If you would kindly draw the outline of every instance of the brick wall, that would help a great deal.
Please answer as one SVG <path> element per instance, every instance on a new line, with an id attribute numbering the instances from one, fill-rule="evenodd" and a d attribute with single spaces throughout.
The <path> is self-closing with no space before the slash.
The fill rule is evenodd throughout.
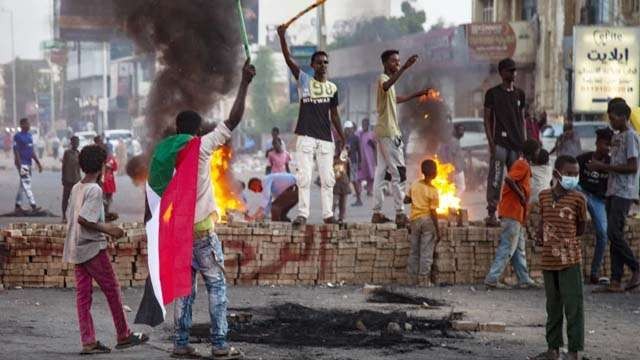
<path id="1" fill-rule="evenodd" d="M 224 246 L 226 275 L 229 284 L 252 285 L 305 285 L 332 282 L 361 283 L 403 283 L 407 281 L 406 268 L 409 246 L 407 230 L 395 229 L 395 225 L 349 224 L 345 229 L 332 225 L 309 226 L 304 230 L 292 230 L 289 224 L 273 223 L 269 224 L 234 224 L 217 226 L 217 233 Z M 0 276 L 4 285 L 10 287 L 74 287 L 73 266 L 61 262 L 65 231 L 65 225 L 13 224 L 2 230 L 0 241 Z M 481 283 L 493 258 L 499 239 L 500 229 L 472 226 L 465 227 L 445 227 L 441 229 L 441 242 L 437 245 L 434 266 L 435 280 L 440 283 L 457 284 Z M 141 224 L 126 224 L 125 229 L 126 236 L 109 249 L 114 267 L 122 286 L 142 286 L 147 275 L 146 237 Z M 630 220 L 625 233 L 635 253 L 640 253 L 640 220 Z M 583 238 L 584 272 L 588 276 L 593 250 L 594 239 L 591 228 Z M 527 246 L 527 259 L 533 278 L 541 278 L 538 251 L 529 240 Z M 513 273 L 509 267 L 505 273 L 505 280 L 515 282 Z M 609 255 L 607 250 L 604 272 L 610 274 Z"/>

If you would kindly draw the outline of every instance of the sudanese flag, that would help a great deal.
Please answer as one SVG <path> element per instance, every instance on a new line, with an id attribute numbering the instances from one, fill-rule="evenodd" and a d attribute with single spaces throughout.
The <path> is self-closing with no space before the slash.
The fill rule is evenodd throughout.
<path id="1" fill-rule="evenodd" d="M 146 281 L 144 294 L 134 323 L 156 326 L 164 321 L 166 311 L 165 306 L 180 297 L 191 294 L 192 250 L 197 184 L 198 160 L 201 138 L 183 134 L 178 134 L 167 138 L 156 145 L 151 161 L 146 186 L 146 210 L 145 223 L 147 238 L 148 267 L 149 275 Z"/>

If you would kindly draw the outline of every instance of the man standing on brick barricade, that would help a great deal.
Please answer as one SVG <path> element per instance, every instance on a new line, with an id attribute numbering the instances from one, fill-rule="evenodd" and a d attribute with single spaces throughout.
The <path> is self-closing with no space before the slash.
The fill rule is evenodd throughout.
<path id="1" fill-rule="evenodd" d="M 386 174 L 391 174 L 390 186 L 395 208 L 395 221 L 398 226 L 403 227 L 408 225 L 409 220 L 405 213 L 403 204 L 406 180 L 406 168 L 404 154 L 404 144 L 398 121 L 397 104 L 409 101 L 427 93 L 429 88 L 406 96 L 396 95 L 395 84 L 406 71 L 418 61 L 418 55 L 413 55 L 401 66 L 398 50 L 386 50 L 381 55 L 381 60 L 384 67 L 384 73 L 377 78 L 377 107 L 378 119 L 374 129 L 377 138 L 376 149 L 376 155 L 377 161 L 374 182 L 374 203 L 371 223 L 387 223 L 392 221 L 383 214 L 384 195 L 383 186 Z"/>
<path id="2" fill-rule="evenodd" d="M 523 144 L 526 139 L 524 119 L 525 101 L 525 93 L 520 89 L 515 87 L 516 64 L 510 57 L 499 61 L 498 70 L 502 83 L 488 90 L 485 95 L 484 106 L 484 124 L 491 157 L 490 160 L 486 195 L 488 216 L 485 225 L 495 227 L 500 225 L 496 213 L 503 181 L 505 165 L 508 171 L 512 164 L 517 160 L 519 155 L 523 150 Z"/>
<path id="3" fill-rule="evenodd" d="M 314 76 L 307 75 L 292 58 L 286 40 L 287 25 L 282 25 L 277 28 L 283 55 L 287 64 L 297 82 L 297 89 L 300 99 L 300 106 L 298 119 L 295 132 L 297 136 L 296 149 L 298 196 L 298 215 L 292 223 L 297 227 L 305 225 L 310 213 L 310 194 L 314 157 L 317 164 L 320 178 L 322 215 L 324 223 L 329 224 L 336 223 L 333 213 L 333 189 L 335 182 L 333 167 L 333 160 L 335 149 L 331 128 L 333 124 L 341 144 L 346 144 L 338 113 L 338 89 L 335 84 L 327 80 L 327 73 L 329 61 L 328 54 L 323 51 L 317 51 L 311 57 L 311 65 L 314 70 Z"/>

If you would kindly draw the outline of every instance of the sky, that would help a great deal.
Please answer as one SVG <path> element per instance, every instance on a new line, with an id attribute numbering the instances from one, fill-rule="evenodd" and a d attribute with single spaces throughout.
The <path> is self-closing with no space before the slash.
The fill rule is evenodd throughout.
<path id="1" fill-rule="evenodd" d="M 9 14 L 1 9 L 11 10 L 14 16 L 15 50 L 18 57 L 28 59 L 41 58 L 40 42 L 51 38 L 51 14 L 52 0 L 0 0 L 0 64 L 7 63 L 12 59 L 11 50 L 11 36 Z M 441 17 L 445 19 L 446 23 L 460 24 L 471 21 L 471 0 L 446 0 L 446 7 L 441 0 L 412 0 L 415 6 L 426 11 L 427 15 L 427 28 Z M 392 0 L 392 15 L 401 15 L 400 5 L 403 0 Z M 282 0 L 263 0 L 263 2 L 279 2 Z M 295 2 L 306 3 L 311 3 L 311 1 L 298 0 Z M 348 0 L 328 0 L 332 1 L 350 1 Z M 297 8 L 291 10 L 296 12 Z"/>
<path id="2" fill-rule="evenodd" d="M 40 42 L 51 38 L 51 0 L 0 0 L 0 64 L 6 63 L 12 60 L 11 49 L 11 37 L 10 16 L 5 10 L 13 11 L 14 23 L 15 45 L 16 55 L 21 58 L 28 59 L 36 59 L 42 57 L 40 50 Z"/>

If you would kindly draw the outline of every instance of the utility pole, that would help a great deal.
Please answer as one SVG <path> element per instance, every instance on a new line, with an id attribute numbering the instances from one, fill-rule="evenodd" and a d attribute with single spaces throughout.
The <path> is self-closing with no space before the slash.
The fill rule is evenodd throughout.
<path id="1" fill-rule="evenodd" d="M 325 15 L 325 3 L 317 7 L 317 36 L 318 50 L 326 50 L 327 42 L 326 20 Z"/>
<path id="2" fill-rule="evenodd" d="M 99 134 L 101 134 L 105 131 L 108 126 L 108 112 L 109 108 L 108 87 L 108 80 L 107 76 L 108 68 L 108 42 L 104 40 L 103 45 L 103 75 L 102 79 L 103 83 L 103 89 L 102 114 L 102 120 L 98 128 Z"/>
<path id="3" fill-rule="evenodd" d="M 11 51 L 12 63 L 11 62 L 12 72 L 12 99 L 13 121 L 13 128 L 17 127 L 17 115 L 16 84 L 16 66 L 15 43 L 14 24 L 13 15 L 13 11 L 5 8 L 0 8 L 0 12 L 5 12 L 9 14 L 10 20 Z"/>

